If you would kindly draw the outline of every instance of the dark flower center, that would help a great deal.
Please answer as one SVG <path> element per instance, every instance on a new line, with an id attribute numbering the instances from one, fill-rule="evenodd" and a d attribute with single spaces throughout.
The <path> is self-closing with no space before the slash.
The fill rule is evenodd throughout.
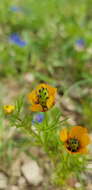
<path id="1" fill-rule="evenodd" d="M 9 105 L 6 105 L 6 108 L 9 108 Z"/>
<path id="2" fill-rule="evenodd" d="M 47 100 L 49 97 L 47 88 L 43 88 L 43 87 L 39 89 L 37 96 L 38 96 L 39 104 L 43 107 L 44 107 L 45 109 Z"/>
<path id="3" fill-rule="evenodd" d="M 80 146 L 80 141 L 79 143 L 78 139 L 74 138 L 70 138 L 69 140 L 68 138 L 66 145 L 67 143 L 67 149 L 72 152 L 77 152 L 79 150 Z"/>

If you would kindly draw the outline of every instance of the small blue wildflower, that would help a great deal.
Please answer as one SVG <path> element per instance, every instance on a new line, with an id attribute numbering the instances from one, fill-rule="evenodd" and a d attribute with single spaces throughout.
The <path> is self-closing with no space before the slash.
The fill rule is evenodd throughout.
<path id="1" fill-rule="evenodd" d="M 24 13 L 28 15 L 30 15 L 31 11 L 32 12 L 31 8 L 27 8 L 15 6 L 11 6 L 10 9 L 10 11 L 15 12 L 15 13 L 20 12 Z"/>
<path id="2" fill-rule="evenodd" d="M 80 38 L 81 39 L 76 40 L 74 46 L 76 51 L 80 52 L 84 50 L 85 46 L 85 41 L 84 40 Z"/>
<path id="3" fill-rule="evenodd" d="M 41 123 L 44 119 L 44 114 L 42 113 L 38 113 L 40 114 L 37 114 L 34 116 L 33 123 L 36 122 Z"/>
<path id="4" fill-rule="evenodd" d="M 22 11 L 21 7 L 13 6 L 9 8 L 11 9 L 10 10 L 14 12 L 17 12 Z"/>
<path id="5" fill-rule="evenodd" d="M 83 39 L 79 39 L 77 40 L 76 41 L 76 45 L 80 47 L 83 47 L 85 44 Z"/>
<path id="6" fill-rule="evenodd" d="M 26 42 L 20 38 L 21 37 L 17 34 L 15 33 L 11 35 L 9 39 L 10 41 L 10 42 L 14 43 L 19 46 L 22 47 L 23 47 L 28 44 L 26 43 L 28 42 Z"/>

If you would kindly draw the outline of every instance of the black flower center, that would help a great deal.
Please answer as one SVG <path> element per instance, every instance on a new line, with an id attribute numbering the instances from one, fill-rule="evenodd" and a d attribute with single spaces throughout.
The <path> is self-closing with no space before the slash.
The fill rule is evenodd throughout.
<path id="1" fill-rule="evenodd" d="M 40 88 L 37 95 L 38 97 L 39 103 L 42 107 L 46 107 L 46 104 L 47 100 L 49 97 L 47 88 L 42 88 L 44 87 Z"/>
<path id="2" fill-rule="evenodd" d="M 67 143 L 67 149 L 72 152 L 77 152 L 78 151 L 80 147 L 80 143 L 78 139 L 74 138 L 70 138 L 69 140 L 68 138 L 66 145 Z"/>

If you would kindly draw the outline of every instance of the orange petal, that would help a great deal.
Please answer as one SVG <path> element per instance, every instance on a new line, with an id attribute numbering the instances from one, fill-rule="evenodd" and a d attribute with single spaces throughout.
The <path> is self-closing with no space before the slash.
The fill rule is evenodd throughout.
<path id="1" fill-rule="evenodd" d="M 60 135 L 60 140 L 64 142 L 67 141 L 68 137 L 68 133 L 66 128 L 65 128 L 61 130 Z"/>
<path id="2" fill-rule="evenodd" d="M 88 152 L 87 148 L 81 148 L 79 151 L 80 154 L 87 154 Z"/>
<path id="3" fill-rule="evenodd" d="M 49 95 L 53 95 L 55 97 L 57 93 L 57 89 L 48 85 L 47 84 L 47 88 L 49 92 Z"/>
<path id="4" fill-rule="evenodd" d="M 34 89 L 32 92 L 27 95 L 28 99 L 29 102 L 33 104 L 33 103 L 37 102 L 37 98 L 36 91 Z"/>
<path id="5" fill-rule="evenodd" d="M 82 135 L 80 140 L 81 146 L 82 147 L 84 147 L 88 145 L 88 143 L 89 145 L 91 141 L 89 135 L 86 133 Z"/>
<path id="6" fill-rule="evenodd" d="M 31 111 L 36 112 L 34 111 L 39 112 L 43 112 L 42 106 L 39 104 L 35 104 L 30 107 Z"/>
<path id="7" fill-rule="evenodd" d="M 87 133 L 87 129 L 83 127 L 79 126 L 76 126 L 72 128 L 69 134 L 69 136 L 70 138 L 75 137 L 79 138 L 80 139 L 81 138 L 83 134 Z"/>
<path id="8" fill-rule="evenodd" d="M 54 105 L 55 101 L 54 97 L 52 96 L 51 95 L 47 101 L 47 106 L 49 110 L 53 105 Z"/>

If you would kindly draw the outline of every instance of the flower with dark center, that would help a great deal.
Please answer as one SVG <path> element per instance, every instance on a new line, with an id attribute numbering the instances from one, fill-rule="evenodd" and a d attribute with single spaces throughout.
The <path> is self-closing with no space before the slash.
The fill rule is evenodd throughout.
<path id="1" fill-rule="evenodd" d="M 15 106 L 14 105 L 6 104 L 8 105 L 4 105 L 3 108 L 3 109 L 6 114 L 10 114 L 15 110 Z"/>
<path id="2" fill-rule="evenodd" d="M 86 128 L 79 126 L 74 126 L 76 127 L 72 127 L 72 128 L 69 132 L 65 127 L 62 131 L 61 129 L 60 135 L 60 139 L 63 143 L 64 141 L 64 144 L 66 148 L 69 153 L 87 153 L 87 149 L 86 147 L 90 142 L 90 138 L 89 136 Z"/>
<path id="3" fill-rule="evenodd" d="M 33 111 L 44 112 L 50 109 L 55 103 L 55 101 L 57 89 L 47 84 L 43 84 L 45 83 L 38 85 L 35 90 L 34 90 L 30 93 L 28 95 L 28 99 L 32 106 L 31 105 L 31 110 Z"/>

